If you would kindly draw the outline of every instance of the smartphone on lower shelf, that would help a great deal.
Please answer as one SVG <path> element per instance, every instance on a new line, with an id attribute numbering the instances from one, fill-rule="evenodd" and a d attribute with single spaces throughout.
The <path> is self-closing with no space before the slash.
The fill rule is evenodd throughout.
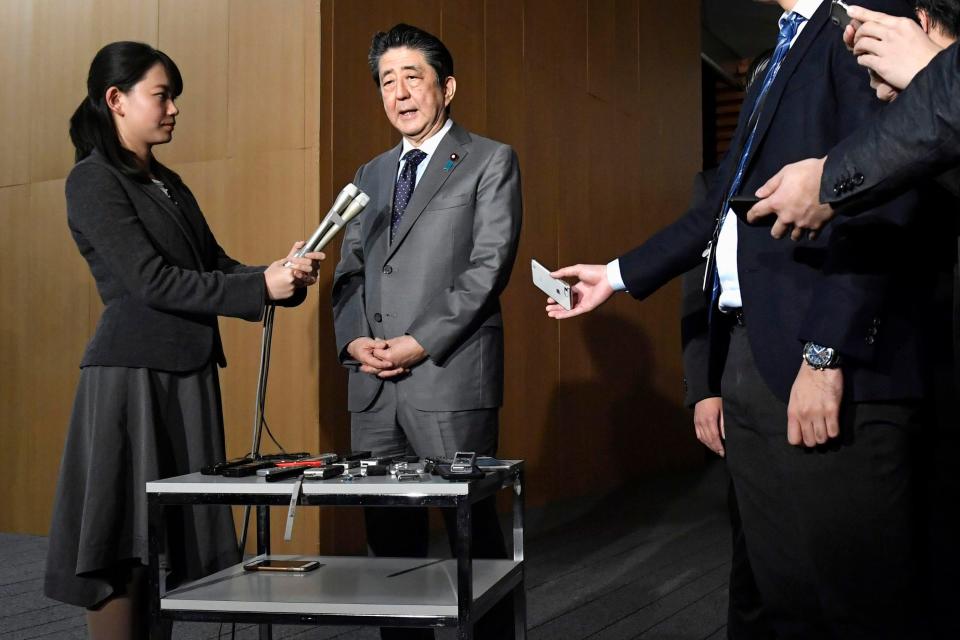
<path id="1" fill-rule="evenodd" d="M 314 570 L 321 566 L 319 562 L 315 560 L 289 560 L 262 558 L 244 564 L 243 567 L 246 571 L 266 571 L 302 573 Z"/>

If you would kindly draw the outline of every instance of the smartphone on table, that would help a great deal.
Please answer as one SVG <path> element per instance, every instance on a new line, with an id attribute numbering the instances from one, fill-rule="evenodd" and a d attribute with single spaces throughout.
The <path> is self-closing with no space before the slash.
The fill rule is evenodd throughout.
<path id="1" fill-rule="evenodd" d="M 297 560 L 279 559 L 261 558 L 244 564 L 243 567 L 245 571 L 265 571 L 282 572 L 305 573 L 316 569 L 321 566 L 319 562 L 315 560 Z"/>

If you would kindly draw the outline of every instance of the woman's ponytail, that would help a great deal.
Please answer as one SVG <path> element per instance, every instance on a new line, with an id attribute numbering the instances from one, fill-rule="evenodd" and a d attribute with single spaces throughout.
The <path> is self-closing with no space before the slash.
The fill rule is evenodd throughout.
<path id="1" fill-rule="evenodd" d="M 75 148 L 75 161 L 78 162 L 88 156 L 97 146 L 102 146 L 101 127 L 100 117 L 95 106 L 89 98 L 85 98 L 79 105 L 70 119 L 70 125 L 69 132 L 71 140 Z"/>

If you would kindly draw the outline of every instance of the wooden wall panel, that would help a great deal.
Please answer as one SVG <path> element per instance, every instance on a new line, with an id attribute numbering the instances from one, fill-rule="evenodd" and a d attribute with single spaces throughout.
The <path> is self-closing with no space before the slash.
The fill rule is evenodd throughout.
<path id="1" fill-rule="evenodd" d="M 303 2 L 263 2 L 259 0 L 231 0 L 229 18 L 230 43 L 229 52 L 229 152 L 231 156 L 244 152 L 302 148 L 304 136 L 304 53 Z"/>
<path id="2" fill-rule="evenodd" d="M 31 84 L 30 102 L 43 108 L 31 109 L 29 127 L 31 141 L 29 162 L 31 182 L 65 177 L 73 163 L 73 149 L 67 135 L 69 118 L 85 95 L 86 77 L 90 62 L 103 45 L 116 40 L 135 40 L 157 45 L 157 0 L 34 0 L 33 7 L 31 54 L 29 62 L 34 80 Z"/>
<path id="3" fill-rule="evenodd" d="M 184 92 L 177 101 L 180 112 L 174 141 L 157 152 L 168 163 L 197 162 L 225 158 L 227 153 L 228 93 L 228 44 L 229 0 L 160 0 L 158 48 L 168 54 L 177 64 L 184 79 Z"/>
<path id="4" fill-rule="evenodd" d="M 441 14 L 442 22 L 439 35 L 454 57 L 454 70 L 457 81 L 457 89 L 451 114 L 457 122 L 469 130 L 480 131 L 486 129 L 486 93 L 485 82 L 486 78 L 485 41 L 484 2 L 462 2 L 455 0 L 448 0 L 443 4 Z"/>
<path id="5" fill-rule="evenodd" d="M 21 185 L 0 188 L 0 254 L 0 285 L 5 293 L 0 299 L 0 316 L 4 319 L 0 327 L 0 371 L 4 371 L 0 392 L 0 436 L 5 444 L 0 449 L 0 462 L 14 481 L 0 484 L 0 502 L 6 507 L 0 511 L 0 529 L 7 531 L 24 530 L 25 521 L 30 519 L 30 504 L 20 492 L 16 480 L 31 461 L 27 454 L 31 439 L 38 437 L 33 433 L 42 426 L 28 422 L 27 403 L 34 397 L 24 379 L 28 374 L 31 346 L 26 340 L 31 313 L 40 311 L 24 305 L 31 284 L 24 276 L 28 263 L 28 243 L 24 241 L 29 232 L 30 185 Z"/>
<path id="6" fill-rule="evenodd" d="M 85 262 L 76 251 L 60 251 L 71 245 L 63 208 L 63 180 L 54 180 L 0 190 L 4 230 L 3 264 L 4 282 L 10 286 L 2 304 L 4 345 L 5 377 L 2 385 L 13 398 L 10 404 L 4 403 L 0 420 L 4 427 L 5 450 L 0 461 L 10 472 L 10 481 L 3 484 L 1 501 L 6 507 L 0 515 L 0 530 L 46 532 L 47 521 L 44 517 L 52 503 L 54 487 L 79 369 L 78 365 L 87 339 L 88 274 Z M 37 469 L 49 469 L 49 473 L 38 476 Z"/>
<path id="7" fill-rule="evenodd" d="M 29 119 L 31 105 L 27 97 L 31 92 L 30 55 L 30 38 L 33 13 L 31 3 L 12 1 L 0 2 L 0 75 L 5 85 L 0 93 L 0 111 L 4 116 L 0 121 L 0 140 L 5 141 L 0 150 L 0 187 L 28 183 L 29 167 L 24 161 L 29 152 L 29 129 L 24 125 Z"/>
<path id="8" fill-rule="evenodd" d="M 533 257 L 551 267 L 557 266 L 557 220 L 553 213 L 560 204 L 547 194 L 557 185 L 551 162 L 541 165 L 543 132 L 538 124 L 530 122 L 529 114 L 536 106 L 535 77 L 524 69 L 524 5 L 510 0 L 493 0 L 485 4 L 485 33 L 497 34 L 496 43 L 486 47 L 486 118 L 485 135 L 511 143 L 520 158 L 524 195 L 539 188 L 544 197 L 534 200 L 525 196 L 523 229 L 512 282 L 502 298 L 506 324 L 504 335 L 506 353 L 524 356 L 507 358 L 504 407 L 510 407 L 510 413 L 501 415 L 500 449 L 503 456 L 522 451 L 528 462 L 528 472 L 548 483 L 544 451 L 545 441 L 556 436 L 552 426 L 557 421 L 554 384 L 559 370 L 559 325 L 543 315 L 544 299 L 529 283 L 530 261 Z M 540 167 L 533 172 L 528 167 Z"/>

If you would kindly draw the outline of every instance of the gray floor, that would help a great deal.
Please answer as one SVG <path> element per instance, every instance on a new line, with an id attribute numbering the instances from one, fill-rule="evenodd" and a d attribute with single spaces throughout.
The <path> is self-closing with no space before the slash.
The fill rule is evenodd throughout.
<path id="1" fill-rule="evenodd" d="M 701 472 L 645 481 L 592 503 L 581 502 L 530 514 L 534 526 L 543 533 L 527 537 L 528 638 L 558 640 L 652 638 L 667 640 L 718 640 L 725 637 L 726 588 L 729 569 L 729 528 L 725 508 L 726 477 L 722 465 L 714 464 Z M 0 640 L 85 638 L 83 610 L 46 599 L 41 593 L 46 538 L 0 533 Z M 361 640 L 379 637 L 373 629 L 298 626 L 275 628 L 275 638 Z M 177 623 L 173 637 L 187 639 L 218 638 L 218 624 Z M 251 639 L 258 636 L 255 626 L 238 625 L 236 638 Z M 437 634 L 442 640 L 453 637 L 445 630 Z M 228 624 L 221 637 L 230 637 Z"/>

